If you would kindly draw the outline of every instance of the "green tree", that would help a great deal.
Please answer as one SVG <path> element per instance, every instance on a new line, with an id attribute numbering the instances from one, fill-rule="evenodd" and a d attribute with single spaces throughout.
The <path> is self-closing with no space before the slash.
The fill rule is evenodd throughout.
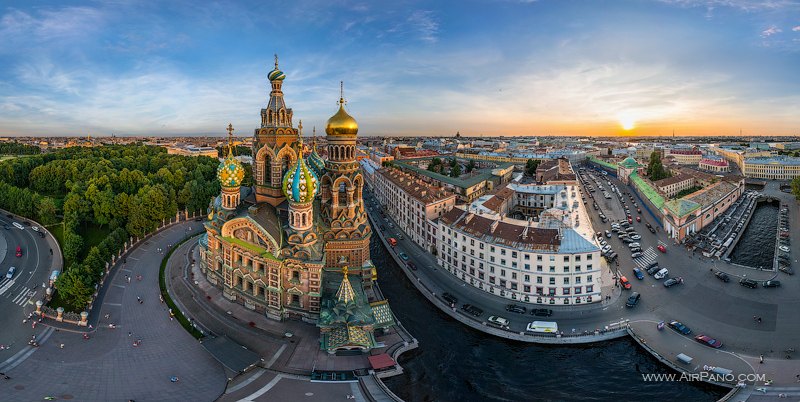
<path id="1" fill-rule="evenodd" d="M 83 238 L 68 228 L 63 235 L 63 240 L 62 249 L 64 258 L 66 262 L 73 262 L 77 261 L 78 256 L 83 246 Z"/>
<path id="2" fill-rule="evenodd" d="M 460 177 L 461 173 L 461 168 L 459 164 L 454 165 L 456 166 L 451 167 L 450 173 L 450 177 L 456 178 Z"/>
<path id="3" fill-rule="evenodd" d="M 647 174 L 651 181 L 655 181 L 663 179 L 672 176 L 669 172 L 665 170 L 661 162 L 661 159 L 659 153 L 654 151 L 651 154 L 647 169 Z"/>
<path id="4" fill-rule="evenodd" d="M 470 173 L 475 169 L 476 165 L 474 160 L 470 159 L 466 167 L 466 173 Z"/>
<path id="5" fill-rule="evenodd" d="M 48 225 L 56 222 L 57 207 L 54 200 L 49 197 L 42 197 L 39 202 L 37 206 L 37 220 L 44 225 Z"/>
<path id="6" fill-rule="evenodd" d="M 525 172 L 528 176 L 534 177 L 536 173 L 536 170 L 541 162 L 540 160 L 536 159 L 528 159 L 526 163 Z"/>
<path id="7" fill-rule="evenodd" d="M 791 181 L 791 189 L 793 196 L 794 194 L 797 199 L 800 199 L 800 176 L 795 178 Z"/>
<path id="8" fill-rule="evenodd" d="M 71 305 L 83 307 L 89 303 L 94 292 L 94 279 L 86 266 L 79 264 L 73 264 L 61 275 L 58 278 L 55 285 L 62 299 Z"/>

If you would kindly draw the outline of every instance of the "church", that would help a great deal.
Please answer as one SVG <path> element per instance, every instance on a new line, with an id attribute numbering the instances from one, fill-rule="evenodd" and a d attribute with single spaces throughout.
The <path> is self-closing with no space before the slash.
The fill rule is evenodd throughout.
<path id="1" fill-rule="evenodd" d="M 377 276 L 369 251 L 371 231 L 362 197 L 364 181 L 356 156 L 357 121 L 346 112 L 343 89 L 340 94 L 337 112 L 329 118 L 325 127 L 327 159 L 321 157 L 313 140 L 308 155 L 302 140 L 302 122 L 294 126 L 292 109 L 286 106 L 282 86 L 286 76 L 279 68 L 276 55 L 275 67 L 267 76 L 271 86 L 268 104 L 261 111 L 260 127 L 255 129 L 253 145 L 253 187 L 241 186 L 245 171 L 229 144 L 227 157 L 220 163 L 217 173 L 222 192 L 211 202 L 205 234 L 200 238 L 201 270 L 208 280 L 223 291 L 226 298 L 275 320 L 300 320 L 318 325 L 321 332 L 320 347 L 332 354 L 342 351 L 368 351 L 376 346 L 375 332 L 395 325 L 387 300 L 379 300 L 373 289 Z M 229 125 L 229 137 L 234 129 Z"/>

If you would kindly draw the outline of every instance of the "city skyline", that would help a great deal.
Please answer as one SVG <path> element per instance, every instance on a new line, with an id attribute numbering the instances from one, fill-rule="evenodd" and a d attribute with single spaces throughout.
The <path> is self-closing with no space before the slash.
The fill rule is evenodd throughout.
<path id="1" fill-rule="evenodd" d="M 560 135 L 672 135 L 754 135 L 798 135 L 800 40 L 800 3 L 794 1 L 668 0 L 592 3 L 583 2 L 519 1 L 465 2 L 456 10 L 437 3 L 410 2 L 398 4 L 299 2 L 279 8 L 245 1 L 225 6 L 177 2 L 166 5 L 142 5 L 135 2 L 45 2 L 35 6 L 12 0 L 0 15 L 0 136 L 51 135 L 220 135 L 229 121 L 244 134 L 259 124 L 256 111 L 267 104 L 269 85 L 266 77 L 276 52 L 286 77 L 287 102 L 295 106 L 295 120 L 303 120 L 306 136 L 315 125 L 320 135 L 325 119 L 336 110 L 339 80 L 344 80 L 348 109 L 357 117 L 364 135 L 451 135 L 458 131 L 467 136 Z"/>

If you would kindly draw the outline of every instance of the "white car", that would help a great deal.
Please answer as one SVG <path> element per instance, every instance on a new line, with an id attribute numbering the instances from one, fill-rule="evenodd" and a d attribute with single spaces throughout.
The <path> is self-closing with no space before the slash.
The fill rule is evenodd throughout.
<path id="1" fill-rule="evenodd" d="M 785 246 L 779 246 L 779 250 L 784 252 L 788 252 L 790 251 L 789 247 Z"/>
<path id="2" fill-rule="evenodd" d="M 487 319 L 488 322 L 504 328 L 508 328 L 509 324 L 509 320 L 505 318 L 492 315 L 494 316 L 489 316 Z"/>
<path id="3" fill-rule="evenodd" d="M 629 237 L 634 240 L 639 240 L 641 239 L 641 235 L 637 234 L 634 234 Z"/>
<path id="4" fill-rule="evenodd" d="M 668 274 L 669 272 L 667 268 L 663 268 L 654 274 L 654 278 L 659 280 L 665 278 Z"/>
<path id="5" fill-rule="evenodd" d="M 608 245 L 604 246 L 603 246 L 601 250 L 605 253 L 611 251 L 611 247 Z"/>
<path id="6" fill-rule="evenodd" d="M 635 248 L 640 247 L 640 243 L 636 242 L 632 242 L 634 243 L 629 243 L 628 246 L 630 248 Z"/>
<path id="7" fill-rule="evenodd" d="M 599 242 L 602 247 L 603 245 L 603 247 L 607 245 L 607 242 L 604 240 L 600 240 L 600 242 Z"/>

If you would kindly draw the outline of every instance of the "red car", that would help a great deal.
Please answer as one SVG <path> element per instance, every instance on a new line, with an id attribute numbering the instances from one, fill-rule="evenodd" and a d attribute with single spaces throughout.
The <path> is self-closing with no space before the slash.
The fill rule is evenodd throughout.
<path id="1" fill-rule="evenodd" d="M 666 253 L 666 249 L 664 245 L 659 244 L 657 247 L 660 252 L 665 253 Z"/>
<path id="2" fill-rule="evenodd" d="M 20 246 L 17 246 L 16 251 L 16 257 L 21 257 L 22 255 L 22 250 Z"/>
<path id="3" fill-rule="evenodd" d="M 697 335 L 694 339 L 698 342 L 707 346 L 709 346 L 713 348 L 721 348 L 723 344 L 719 341 L 715 339 L 705 335 L 700 334 L 702 335 Z"/>
<path id="4" fill-rule="evenodd" d="M 636 216 L 636 220 L 637 222 L 641 222 L 641 218 L 640 216 Z"/>
<path id="5" fill-rule="evenodd" d="M 629 215 L 627 219 L 629 224 L 632 224 L 633 222 L 632 218 L 631 218 Z"/>
<path id="6" fill-rule="evenodd" d="M 631 284 L 625 276 L 621 276 L 623 277 L 620 277 L 620 283 L 624 289 L 631 289 L 632 285 Z"/>

